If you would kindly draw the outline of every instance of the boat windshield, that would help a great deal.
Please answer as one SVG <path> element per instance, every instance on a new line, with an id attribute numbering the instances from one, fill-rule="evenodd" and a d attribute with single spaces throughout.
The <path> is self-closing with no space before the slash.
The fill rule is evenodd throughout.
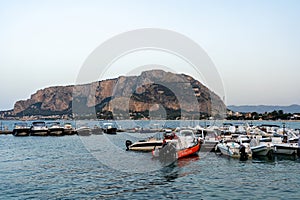
<path id="1" fill-rule="evenodd" d="M 35 126 L 41 126 L 39 127 L 44 126 L 45 126 L 45 122 L 33 122 L 32 125 Z"/>
<path id="2" fill-rule="evenodd" d="M 23 122 L 18 122 L 20 123 L 15 123 L 15 128 L 16 126 L 21 127 L 27 127 L 27 123 Z"/>
<path id="3" fill-rule="evenodd" d="M 193 136 L 193 133 L 194 132 L 190 131 L 184 130 L 186 131 L 182 131 L 180 132 L 181 136 Z"/>
<path id="4" fill-rule="evenodd" d="M 48 122 L 47 125 L 50 126 L 60 126 L 60 123 L 58 122 Z"/>

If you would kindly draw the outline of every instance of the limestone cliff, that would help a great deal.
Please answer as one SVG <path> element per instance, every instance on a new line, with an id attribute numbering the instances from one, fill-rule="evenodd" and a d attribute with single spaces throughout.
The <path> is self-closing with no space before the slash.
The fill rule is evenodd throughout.
<path id="1" fill-rule="evenodd" d="M 39 90 L 28 99 L 19 101 L 14 104 L 13 115 L 27 114 L 25 115 L 36 114 L 46 115 L 57 114 L 69 114 L 73 112 L 76 115 L 93 115 L 101 118 L 105 118 L 109 115 L 114 118 L 123 119 L 135 118 L 137 115 L 148 118 L 156 112 L 157 117 L 172 119 L 192 118 L 197 119 L 203 116 L 219 116 L 225 114 L 226 107 L 219 97 L 198 81 L 191 77 L 183 74 L 176 74 L 159 70 L 144 71 L 140 76 L 121 76 L 115 79 L 105 80 L 82 85 L 70 86 L 61 86 L 51 87 Z"/>

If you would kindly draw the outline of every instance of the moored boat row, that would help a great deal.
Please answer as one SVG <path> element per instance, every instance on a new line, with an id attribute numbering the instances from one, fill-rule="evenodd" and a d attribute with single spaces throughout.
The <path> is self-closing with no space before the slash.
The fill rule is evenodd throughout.
<path id="1" fill-rule="evenodd" d="M 88 126 L 84 125 L 80 125 L 76 128 L 73 128 L 72 124 L 70 123 L 66 123 L 62 126 L 58 121 L 49 122 L 41 121 L 35 121 L 30 124 L 30 125 L 26 122 L 21 121 L 23 122 L 18 122 L 14 124 L 14 127 L 12 131 L 9 131 L 9 133 L 19 137 L 23 136 L 57 136 L 72 135 L 77 134 L 81 136 L 100 135 L 104 133 L 109 134 L 116 134 L 118 130 L 116 125 L 112 123 L 104 123 L 101 127 L 96 125 L 92 128 Z"/>
<path id="2" fill-rule="evenodd" d="M 43 121 L 36 121 L 32 123 L 30 127 L 26 122 L 21 122 L 15 123 L 12 133 L 15 136 L 21 137 L 22 136 L 55 136 L 72 135 L 76 134 L 76 130 L 74 129 L 70 123 L 67 123 L 63 126 L 61 126 L 59 122 L 50 122 L 46 123 Z"/>

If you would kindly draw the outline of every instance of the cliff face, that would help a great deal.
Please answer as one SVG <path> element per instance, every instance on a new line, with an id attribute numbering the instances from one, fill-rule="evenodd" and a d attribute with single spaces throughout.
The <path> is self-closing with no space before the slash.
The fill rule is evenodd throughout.
<path id="1" fill-rule="evenodd" d="M 13 113 L 16 114 L 20 113 L 29 108 L 33 105 L 39 103 L 40 103 L 40 109 L 42 110 L 57 111 L 63 111 L 69 108 L 70 101 L 72 101 L 72 98 L 73 86 L 57 86 L 55 87 L 50 87 L 45 89 L 39 90 L 34 94 L 33 95 L 32 94 L 30 99 L 17 101 L 14 106 Z"/>
<path id="2" fill-rule="evenodd" d="M 159 70 L 144 71 L 140 76 L 132 76 L 126 77 L 122 76 L 115 79 L 105 80 L 89 84 L 72 86 L 64 86 L 50 87 L 45 89 L 39 90 L 28 99 L 19 101 L 15 103 L 13 113 L 17 115 L 24 112 L 30 115 L 29 111 L 36 110 L 34 113 L 44 113 L 45 110 L 47 114 L 56 113 L 73 112 L 78 115 L 85 114 L 94 113 L 97 117 L 104 116 L 108 113 L 114 117 L 126 119 L 137 113 L 143 113 L 143 117 L 148 117 L 151 113 L 162 109 L 166 116 L 172 116 L 173 112 L 177 114 L 170 118 L 179 118 L 192 112 L 198 119 L 198 115 L 213 116 L 225 114 L 226 107 L 219 97 L 198 81 L 189 76 L 182 74 L 176 74 Z"/>

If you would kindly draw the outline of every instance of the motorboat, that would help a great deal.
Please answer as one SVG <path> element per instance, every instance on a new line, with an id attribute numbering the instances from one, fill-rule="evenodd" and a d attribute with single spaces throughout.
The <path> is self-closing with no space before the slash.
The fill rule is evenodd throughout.
<path id="1" fill-rule="evenodd" d="M 49 122 L 45 125 L 47 125 L 50 137 L 51 136 L 63 136 L 64 132 L 64 128 L 60 125 L 60 122 Z"/>
<path id="2" fill-rule="evenodd" d="M 14 124 L 13 135 L 16 136 L 29 136 L 30 132 L 30 128 L 26 122 L 18 122 Z"/>
<path id="3" fill-rule="evenodd" d="M 102 135 L 103 133 L 102 127 L 101 129 L 99 126 L 95 125 L 92 129 L 91 131 L 93 135 Z"/>
<path id="4" fill-rule="evenodd" d="M 262 138 L 258 136 L 256 138 L 252 138 L 250 144 L 250 148 L 252 152 L 253 156 L 271 156 L 274 150 L 274 146 L 271 140 L 271 138 Z"/>
<path id="5" fill-rule="evenodd" d="M 211 151 L 215 151 L 215 148 L 216 146 L 219 142 L 221 138 L 214 129 L 207 129 L 201 128 L 203 129 L 198 129 L 198 132 L 200 132 L 199 139 L 200 139 L 201 147 L 201 151 L 209 152 Z"/>
<path id="6" fill-rule="evenodd" d="M 134 143 L 133 144 L 130 140 L 126 140 L 126 144 L 125 144 L 127 149 L 125 150 L 140 151 L 146 151 L 150 152 L 154 149 L 157 148 L 161 148 L 163 144 L 163 140 L 159 140 L 155 138 L 152 137 L 146 140 L 140 140 Z"/>
<path id="7" fill-rule="evenodd" d="M 78 128 L 77 127 L 76 131 L 79 136 L 90 136 L 92 133 L 91 127 L 90 129 L 88 126 L 82 126 Z"/>
<path id="8" fill-rule="evenodd" d="M 30 136 L 47 136 L 48 134 L 48 129 L 45 122 L 43 121 L 35 121 L 34 123 L 33 121 L 30 129 Z"/>
<path id="9" fill-rule="evenodd" d="M 144 140 L 140 140 L 136 142 L 132 143 L 130 140 L 126 140 L 125 144 L 127 149 L 125 150 L 140 151 L 146 151 L 150 152 L 154 149 L 157 148 L 161 148 L 165 139 L 166 143 L 167 142 L 177 138 L 175 137 L 177 137 L 174 132 L 170 132 L 167 130 L 165 130 L 165 132 L 158 133 L 152 137 L 148 138 Z"/>
<path id="10" fill-rule="evenodd" d="M 271 134 L 273 135 L 277 133 L 277 132 L 280 128 L 280 127 L 279 125 L 269 124 L 263 124 L 258 127 L 258 128 L 263 131 L 267 133 L 267 134 Z"/>
<path id="11" fill-rule="evenodd" d="M 223 135 L 227 135 L 234 134 L 236 131 L 236 127 L 231 123 L 223 123 L 221 127 L 220 128 L 221 131 Z"/>
<path id="12" fill-rule="evenodd" d="M 108 122 L 110 123 L 103 123 L 103 127 L 102 128 L 104 133 L 109 134 L 117 134 L 117 129 L 116 124 L 112 123 Z"/>
<path id="13" fill-rule="evenodd" d="M 75 131 L 71 123 L 65 123 L 63 129 L 63 134 L 66 135 L 74 135 L 75 133 Z"/>
<path id="14" fill-rule="evenodd" d="M 239 142 L 236 140 L 226 140 L 228 141 L 223 141 L 218 144 L 217 144 L 216 148 L 218 148 L 223 155 L 228 156 L 234 158 L 238 158 L 242 160 L 245 160 L 252 157 L 252 154 L 249 143 L 242 143 L 241 141 Z"/>
<path id="15" fill-rule="evenodd" d="M 292 155 L 296 155 L 297 153 L 298 147 L 299 149 L 298 143 L 285 142 L 281 137 L 273 137 L 272 140 L 272 142 L 274 146 L 274 153 L 277 154 Z"/>
<path id="16" fill-rule="evenodd" d="M 177 134 L 177 138 L 173 140 L 168 141 L 164 141 L 162 147 L 153 149 L 152 153 L 153 157 L 158 158 L 163 161 L 167 161 L 167 160 L 171 161 L 198 154 L 198 153 L 200 149 L 200 143 L 196 137 L 195 136 L 192 130 L 182 130 Z"/>

